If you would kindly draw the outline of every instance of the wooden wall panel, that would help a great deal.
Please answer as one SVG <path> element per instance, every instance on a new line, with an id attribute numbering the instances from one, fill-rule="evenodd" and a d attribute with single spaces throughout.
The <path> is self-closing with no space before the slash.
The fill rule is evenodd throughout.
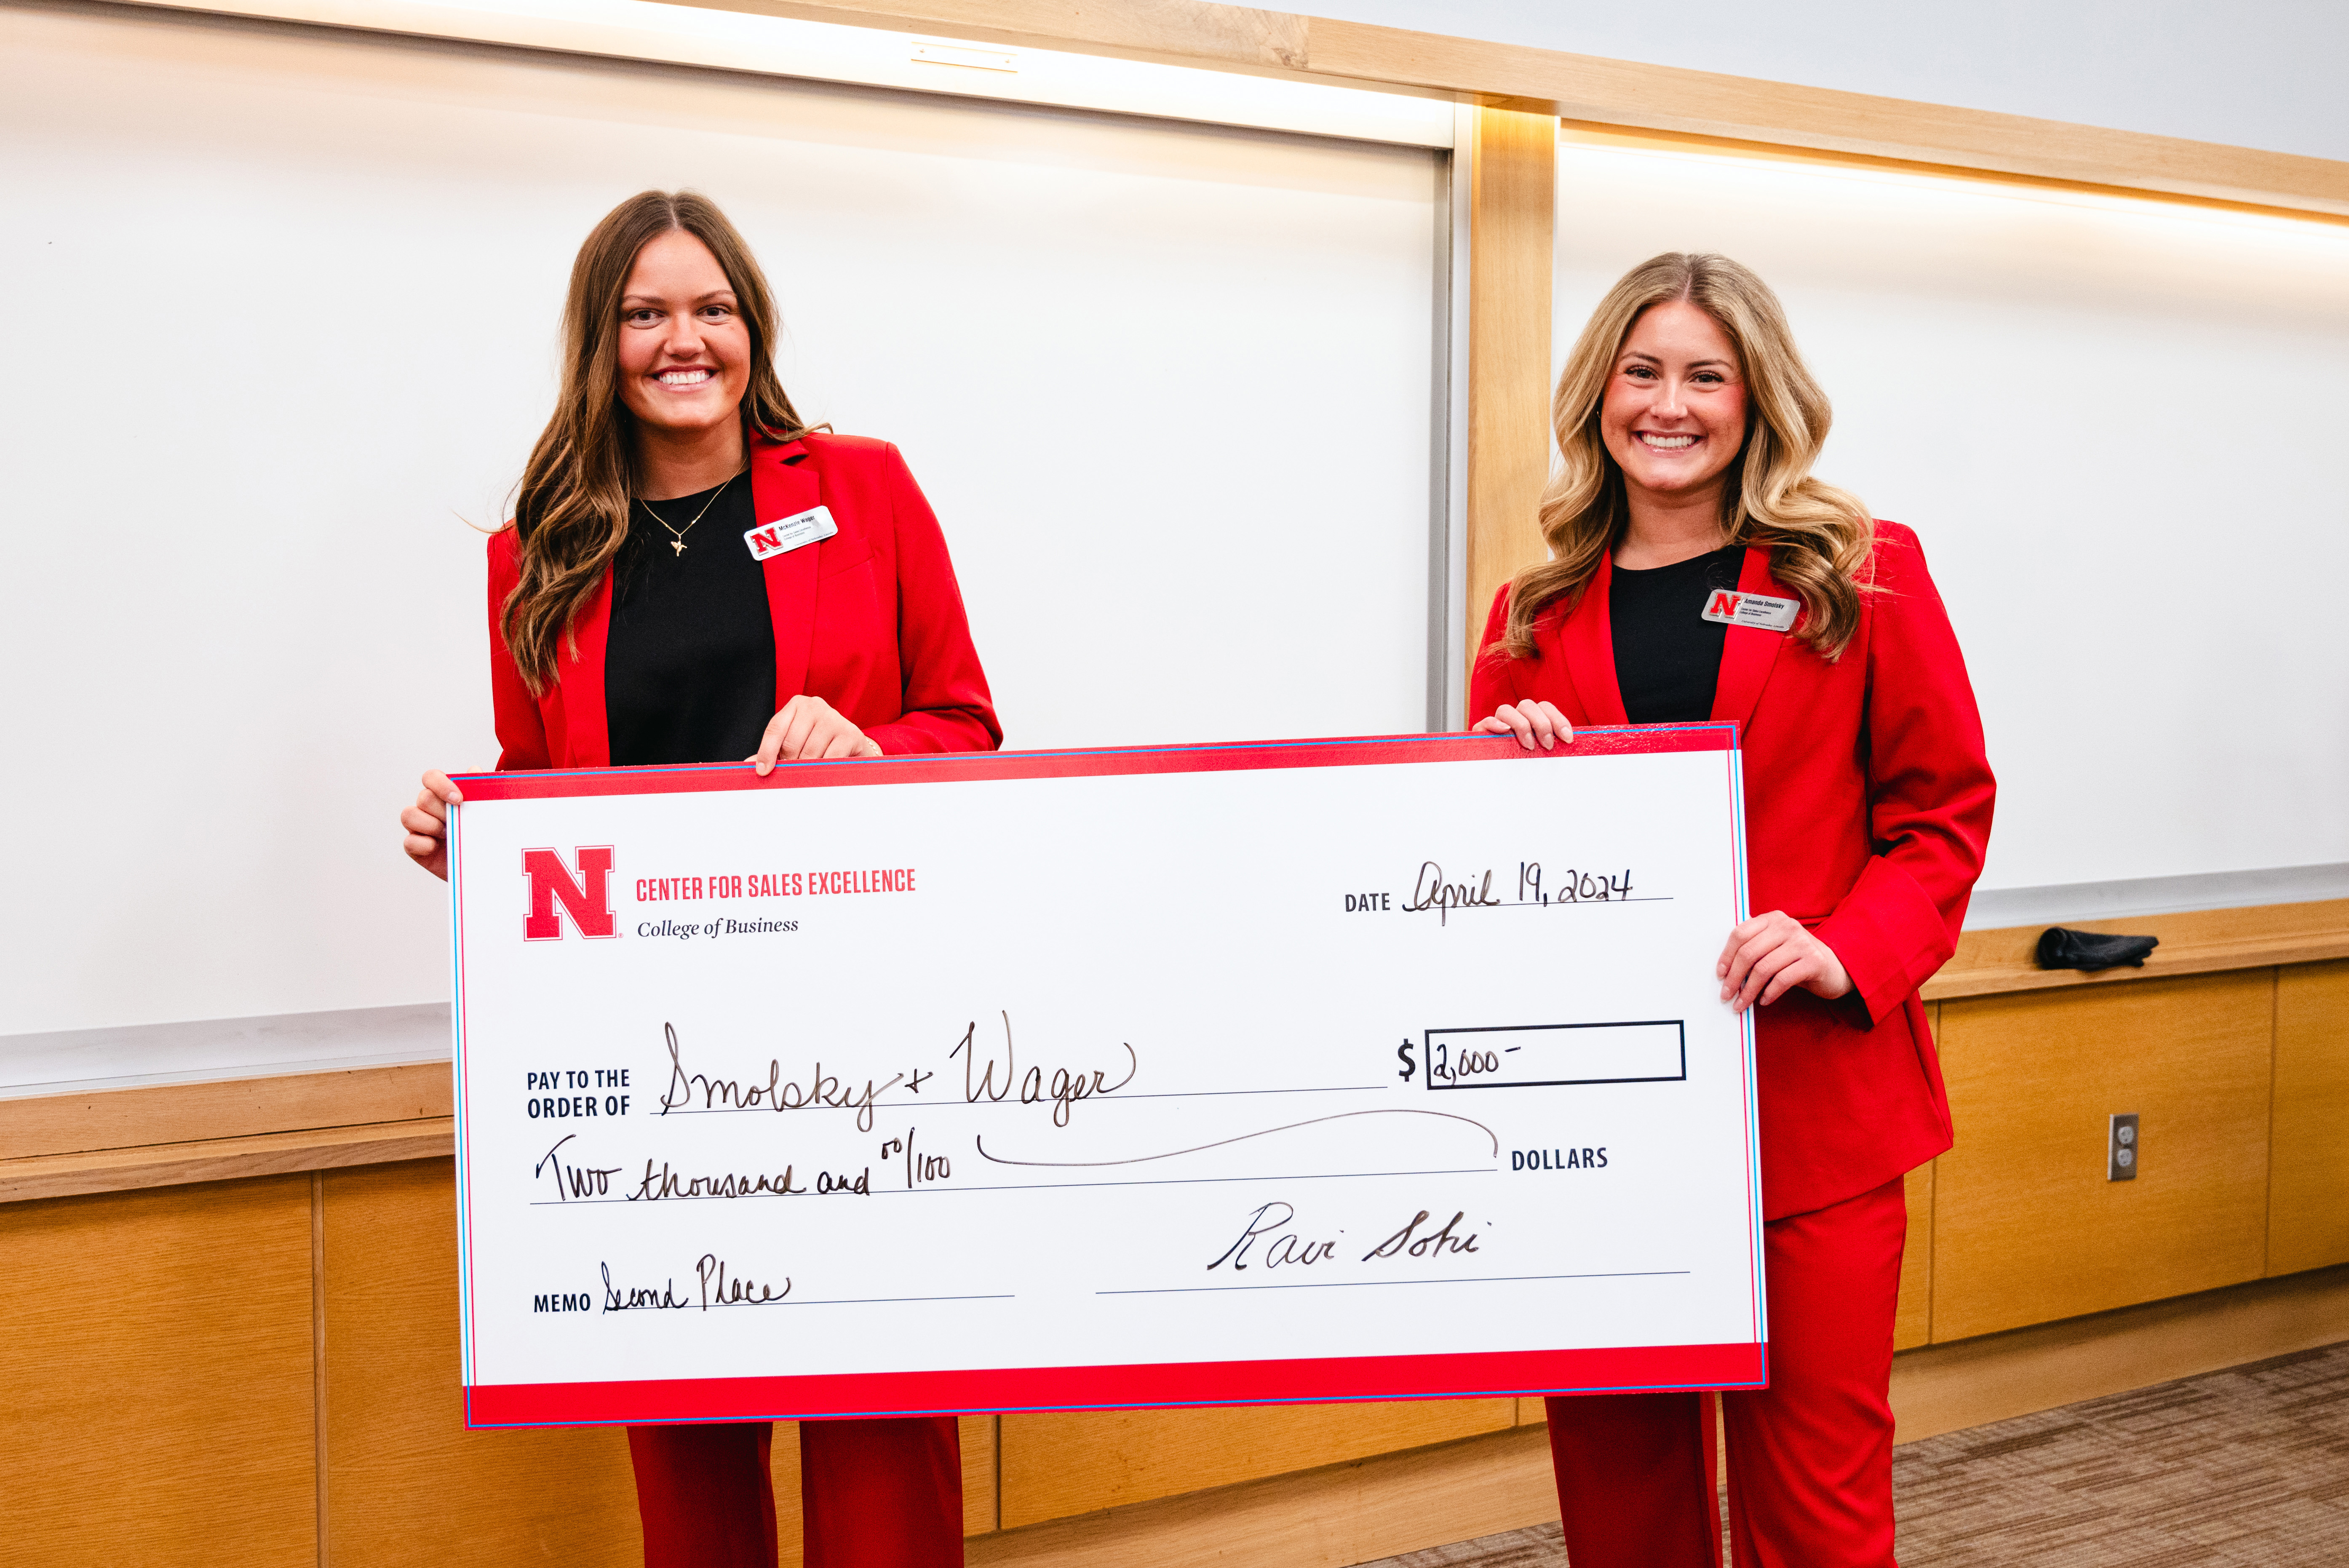
<path id="1" fill-rule="evenodd" d="M 1557 1519 L 1557 1506 L 1546 1438 L 1541 1430 L 1517 1429 L 1425 1449 L 1392 1454 L 1043 1524 L 973 1542 L 968 1551 L 969 1568 L 1342 1568 Z"/>
<path id="2" fill-rule="evenodd" d="M 966 1536 L 988 1532 L 998 1528 L 998 1441 L 1000 1418 L 991 1416 L 963 1417 L 959 1422 L 964 1485 L 964 1522 Z"/>
<path id="3" fill-rule="evenodd" d="M 1495 1399 L 1289 1407 L 1005 1415 L 1001 1419 L 1001 1511 L 1005 1529 L 1071 1515 L 1507 1429 L 1516 1418 L 1516 1401 Z"/>
<path id="4" fill-rule="evenodd" d="M 2273 970 L 1943 1002 L 1940 1037 L 1959 1140 L 1935 1170 L 1932 1336 L 1938 1343 L 2220 1286 L 2260 1276 L 2265 1261 L 2270 1064 Z M 2106 1116 L 2132 1110 L 2141 1115 L 2145 1161 L 2135 1181 L 2106 1181 Z"/>
<path id="5" fill-rule="evenodd" d="M 803 1511 L 802 1506 L 799 1422 L 777 1422 L 771 1449 L 771 1470 L 778 1523 L 779 1568 L 801 1568 L 803 1562 Z"/>
<path id="6" fill-rule="evenodd" d="M 1894 1333 L 1895 1351 L 1915 1348 L 1930 1341 L 1933 1242 L 1934 1164 L 1930 1162 L 1908 1173 L 1905 1181 L 1909 1229 L 1903 1254 Z"/>
<path id="7" fill-rule="evenodd" d="M 0 1562 L 53 1568 L 204 1568 L 227 1561 L 246 1568 L 313 1563 L 317 1538 L 314 1472 L 310 1181 L 305 1175 L 0 1206 L 0 1276 L 8 1280 L 6 1329 L 0 1345 Z"/>
<path id="8" fill-rule="evenodd" d="M 2279 973 L 2275 1016 L 2273 1104 L 2267 1273 L 2278 1275 L 2349 1261 L 2349 961 L 2284 968 Z"/>
<path id="9" fill-rule="evenodd" d="M 452 1161 L 440 1159 L 324 1174 L 324 1252 L 328 1568 L 505 1568 L 509 1564 L 558 1561 L 572 1568 L 640 1568 L 642 1544 L 625 1436 L 617 1428 L 469 1432 L 461 1421 Z"/>

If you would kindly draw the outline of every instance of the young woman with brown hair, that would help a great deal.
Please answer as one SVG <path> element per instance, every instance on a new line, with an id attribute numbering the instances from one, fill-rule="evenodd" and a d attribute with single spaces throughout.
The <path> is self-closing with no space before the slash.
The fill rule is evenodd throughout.
<path id="1" fill-rule="evenodd" d="M 1770 1387 L 1720 1396 L 1729 1460 L 1731 1533 L 1738 1568 L 1890 1568 L 1893 1559 L 1889 1378 L 1905 1217 L 1902 1173 L 1951 1146 L 1948 1101 L 1917 988 L 1951 955 L 1988 840 L 1995 789 L 1964 662 L 1914 535 L 1810 475 L 1830 419 L 1828 400 L 1802 361 L 1777 299 L 1756 275 L 1727 258 L 1668 253 L 1632 269 L 1600 303 L 1567 361 L 1552 409 L 1561 462 L 1540 511 L 1551 559 L 1522 573 L 1496 598 L 1471 687 L 1476 730 L 1515 735 L 1527 748 L 1572 743 L 1574 726 L 1735 720 L 1741 730 L 1753 918 L 1732 931 L 1715 965 L 1723 1006 L 1755 1008 Z M 1711 1413 L 1702 1395 L 1683 1391 L 1550 1399 L 1549 1429 L 1569 1555 L 1576 1568 L 1697 1568 L 1720 1562 Z"/>
<path id="2" fill-rule="evenodd" d="M 488 543 L 492 677 L 502 769 L 751 761 L 762 776 L 781 761 L 996 748 L 1001 738 L 940 528 L 894 446 L 808 430 L 791 405 L 771 366 L 777 317 L 765 278 L 740 235 L 715 205 L 697 194 L 647 191 L 621 203 L 587 237 L 571 273 L 559 405 L 527 463 L 513 522 Z M 959 1447 L 953 1418 L 813 1420 L 800 1426 L 805 1561 L 812 1568 L 944 1568 L 962 1563 Z M 648 1568 L 774 1568 L 779 1553 L 769 1464 L 771 1422 L 629 1429 Z M 431 772 L 402 819 L 407 853 L 444 878 L 446 809 L 460 798 L 444 773 Z"/>

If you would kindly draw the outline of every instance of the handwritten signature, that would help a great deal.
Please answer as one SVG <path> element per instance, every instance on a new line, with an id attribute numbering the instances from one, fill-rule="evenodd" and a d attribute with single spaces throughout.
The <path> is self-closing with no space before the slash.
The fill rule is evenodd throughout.
<path id="1" fill-rule="evenodd" d="M 1257 1266 L 1269 1270 L 1286 1266 L 1309 1267 L 1336 1260 L 1341 1228 L 1333 1236 L 1313 1240 L 1292 1227 L 1297 1213 L 1292 1204 L 1278 1200 L 1261 1205 L 1248 1215 L 1241 1233 L 1221 1255 L 1205 1266 L 1211 1272 L 1228 1264 L 1235 1273 L 1247 1270 L 1249 1254 L 1263 1243 L 1257 1256 Z M 1464 1231 L 1464 1210 L 1459 1211 L 1438 1229 L 1421 1233 L 1432 1215 L 1423 1209 L 1361 1256 L 1361 1263 L 1402 1258 L 1433 1260 L 1478 1252 L 1479 1233 L 1472 1227 Z"/>

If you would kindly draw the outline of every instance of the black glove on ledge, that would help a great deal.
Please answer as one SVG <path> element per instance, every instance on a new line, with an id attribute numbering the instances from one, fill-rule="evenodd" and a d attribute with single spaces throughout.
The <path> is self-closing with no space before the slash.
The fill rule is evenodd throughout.
<path id="1" fill-rule="evenodd" d="M 2093 971 L 2126 966 L 2141 968 L 2159 940 L 2153 936 L 2095 934 L 2053 926 L 2044 933 L 2036 947 L 2036 958 L 2041 968 Z"/>

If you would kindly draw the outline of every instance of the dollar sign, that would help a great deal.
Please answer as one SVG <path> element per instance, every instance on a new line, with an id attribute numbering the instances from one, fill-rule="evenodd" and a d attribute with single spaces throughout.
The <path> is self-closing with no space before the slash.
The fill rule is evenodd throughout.
<path id="1" fill-rule="evenodd" d="M 1398 1077 L 1407 1081 L 1412 1078 L 1415 1069 L 1415 1064 L 1412 1056 L 1413 1047 L 1412 1043 L 1406 1040 L 1398 1047 L 1397 1057 L 1404 1065 Z"/>

